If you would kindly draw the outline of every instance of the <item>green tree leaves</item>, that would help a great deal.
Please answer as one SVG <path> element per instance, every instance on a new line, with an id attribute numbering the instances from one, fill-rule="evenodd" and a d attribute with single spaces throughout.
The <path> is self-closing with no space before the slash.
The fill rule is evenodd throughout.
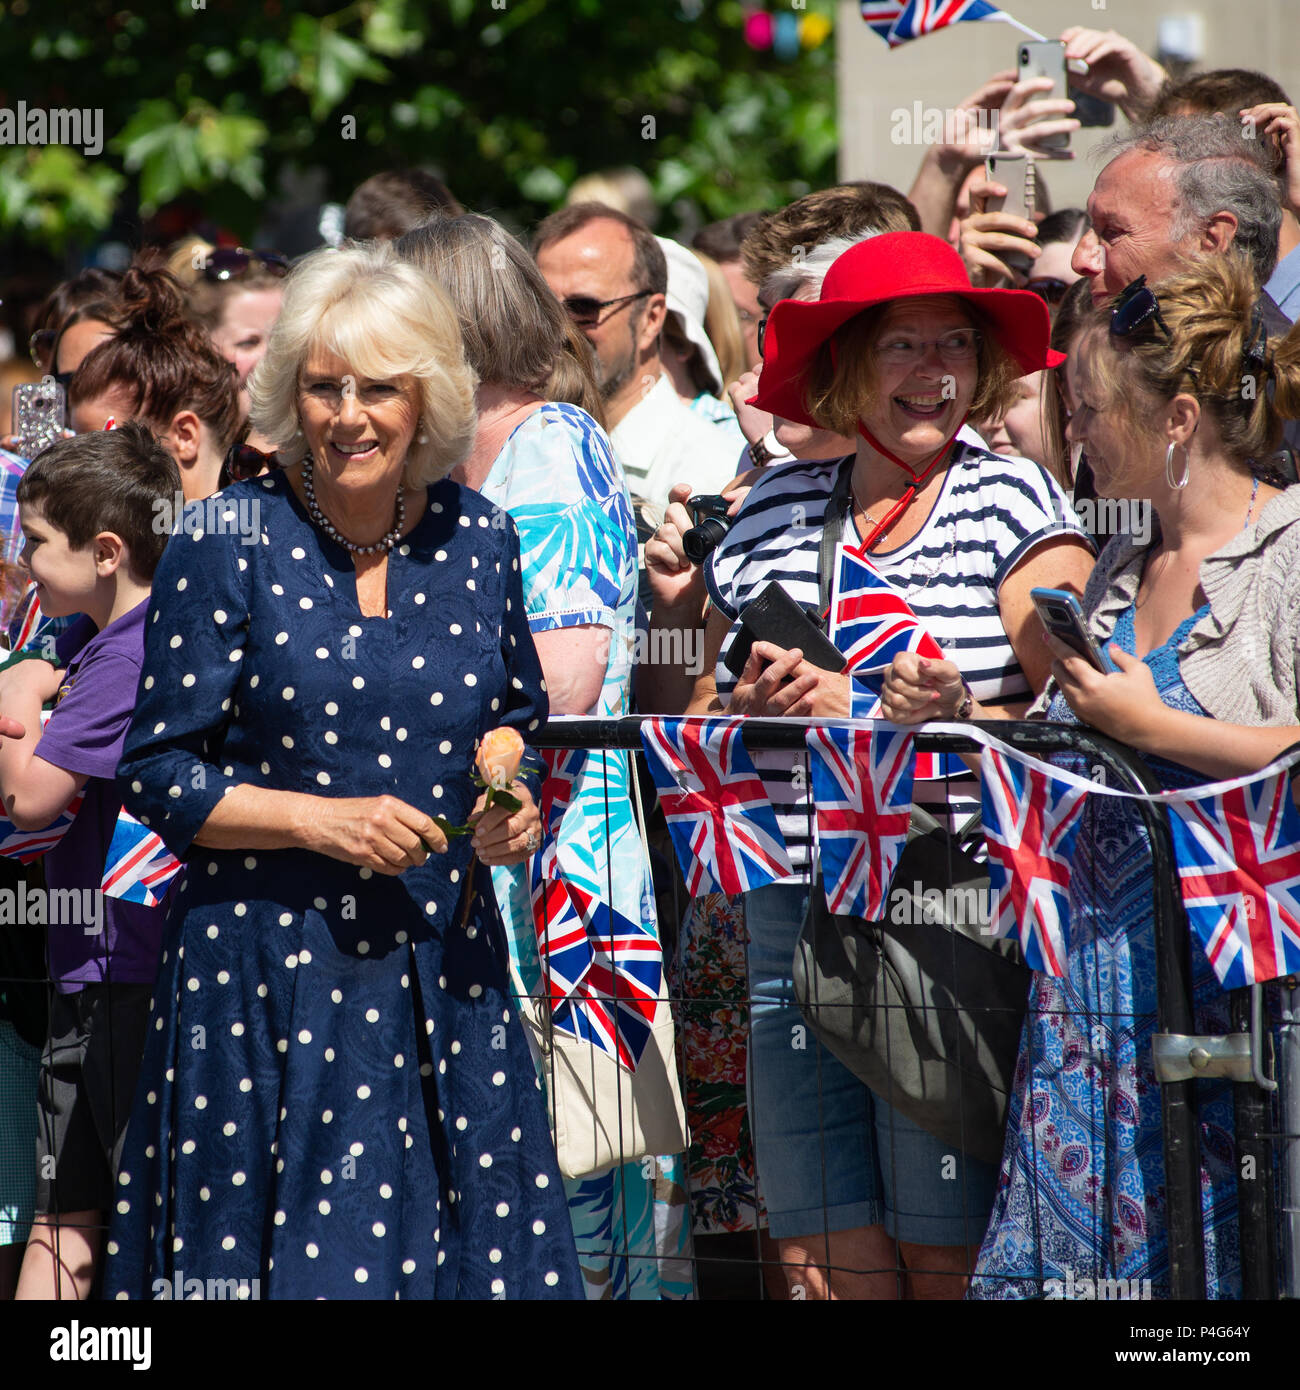
<path id="1" fill-rule="evenodd" d="M 774 206 L 834 177 L 833 45 L 829 42 L 786 64 L 744 45 L 739 0 L 689 6 L 680 0 L 330 0 L 84 0 L 57 13 L 6 13 L 0 36 L 9 105 L 102 108 L 106 149 L 95 159 L 67 150 L 0 149 L 0 227 L 45 244 L 91 239 L 106 227 L 119 196 L 149 212 L 182 193 L 195 193 L 242 237 L 252 237 L 262 200 L 282 170 L 323 169 L 331 197 L 342 201 L 359 181 L 382 168 L 419 164 L 437 167 L 463 202 L 524 226 L 554 208 L 577 175 L 622 163 L 645 169 L 661 201 L 686 217 L 708 219 L 750 207 Z M 808 9 L 833 14 L 833 0 L 808 0 Z"/>

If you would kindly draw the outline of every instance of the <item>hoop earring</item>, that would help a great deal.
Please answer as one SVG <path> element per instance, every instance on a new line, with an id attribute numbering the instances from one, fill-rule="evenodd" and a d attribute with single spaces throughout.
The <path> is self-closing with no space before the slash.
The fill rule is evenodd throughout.
<path id="1" fill-rule="evenodd" d="M 1190 461 L 1188 449 L 1183 448 L 1184 460 L 1184 466 L 1181 479 L 1176 479 L 1173 472 L 1173 459 L 1175 450 L 1179 447 L 1176 443 L 1171 441 L 1167 448 L 1165 462 L 1165 475 L 1168 486 L 1173 490 L 1183 490 L 1187 485 L 1190 478 Z"/>

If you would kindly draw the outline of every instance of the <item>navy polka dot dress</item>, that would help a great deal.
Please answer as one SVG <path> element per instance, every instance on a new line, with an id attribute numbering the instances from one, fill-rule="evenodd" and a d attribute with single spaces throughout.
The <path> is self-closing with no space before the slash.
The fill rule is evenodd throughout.
<path id="1" fill-rule="evenodd" d="M 155 578 L 147 628 L 146 672 L 120 772 L 126 804 L 188 862 L 168 923 L 153 1017 L 123 1159 L 104 1272 L 106 1297 L 555 1298 L 584 1296 L 535 1066 L 507 993 L 507 954 L 488 869 L 477 868 L 469 925 L 459 925 L 471 850 L 467 838 L 395 879 L 298 849 L 215 851 L 190 843 L 226 789 L 242 784 L 336 797 L 389 795 L 462 824 L 478 795 L 470 776 L 475 740 L 499 723 L 533 731 L 547 714 L 541 671 L 526 625 L 514 524 L 477 494 L 446 481 L 429 488 L 426 513 L 388 558 L 388 619 L 361 615 L 350 555 L 313 525 L 281 474 L 228 487 L 216 531 L 172 538 Z"/>

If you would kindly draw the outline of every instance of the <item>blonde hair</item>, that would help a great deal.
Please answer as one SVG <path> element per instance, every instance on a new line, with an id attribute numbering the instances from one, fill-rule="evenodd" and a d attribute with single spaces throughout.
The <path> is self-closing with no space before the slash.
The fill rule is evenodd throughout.
<path id="1" fill-rule="evenodd" d="M 728 282 L 717 261 L 696 249 L 693 253 L 705 269 L 708 280 L 708 299 L 704 326 L 717 358 L 722 377 L 721 399 L 727 400 L 727 387 L 747 371 L 751 364 L 745 361 L 744 342 L 739 316 Z"/>
<path id="2" fill-rule="evenodd" d="M 1130 337 L 1116 338 L 1109 333 L 1111 304 L 1094 311 L 1086 331 L 1090 352 L 1086 378 L 1097 409 L 1113 408 L 1136 435 L 1154 440 L 1158 432 L 1151 424 L 1158 406 L 1181 394 L 1192 395 L 1217 430 L 1225 455 L 1244 467 L 1252 459 L 1260 465 L 1280 447 L 1283 420 L 1300 418 L 1300 332 L 1293 330 L 1284 337 L 1266 338 L 1256 313 L 1259 291 L 1249 265 L 1236 257 L 1210 256 L 1153 286 L 1168 338 L 1153 321 Z M 1262 361 L 1245 356 L 1251 346 L 1262 355 Z"/>
<path id="3" fill-rule="evenodd" d="M 446 294 L 427 273 L 400 259 L 386 242 L 337 249 L 325 248 L 306 256 L 284 281 L 284 301 L 265 355 L 248 379 L 251 426 L 272 441 L 285 464 L 298 463 L 308 451 L 298 414 L 299 376 L 310 354 L 325 350 L 344 360 L 358 374 L 377 380 L 412 377 L 421 397 L 420 417 L 407 457 L 406 475 L 409 486 L 425 486 L 445 476 L 469 454 L 478 423 L 474 394 L 478 379 L 466 360 L 456 313 Z"/>
<path id="4" fill-rule="evenodd" d="M 910 302 L 905 299 L 878 304 L 847 321 L 818 349 L 806 379 L 804 398 L 808 415 L 818 426 L 851 438 L 856 436 L 859 419 L 878 402 L 878 373 L 875 357 L 876 337 L 883 319 L 894 304 Z M 1017 401 L 1016 382 L 1026 373 L 1002 347 L 994 334 L 992 323 L 970 302 L 951 295 L 934 296 L 958 305 L 980 334 L 976 391 L 968 413 L 970 419 L 1000 418 Z"/>

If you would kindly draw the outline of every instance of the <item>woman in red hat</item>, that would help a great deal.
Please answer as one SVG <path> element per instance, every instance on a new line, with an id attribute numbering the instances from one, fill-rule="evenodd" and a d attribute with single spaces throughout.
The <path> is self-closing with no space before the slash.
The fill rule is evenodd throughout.
<path id="1" fill-rule="evenodd" d="M 817 302 L 782 301 L 769 317 L 757 405 L 777 415 L 858 438 L 856 453 L 840 460 L 792 463 L 763 473 L 704 571 L 713 607 L 706 628 L 704 674 L 698 679 L 689 712 L 829 718 L 880 712 L 866 686 L 806 662 L 802 650 L 756 641 L 738 678 L 725 664 L 745 607 L 775 580 L 802 608 L 825 612 L 831 577 L 820 573 L 825 531 L 869 557 L 964 676 L 955 691 L 938 661 L 917 677 L 935 718 L 1017 717 L 1047 681 L 1050 659 L 1028 592 L 1038 585 L 1082 590 L 1093 563 L 1093 550 L 1057 483 L 1035 462 L 992 454 L 964 422 L 1006 406 L 1019 376 L 1052 365 L 1047 307 L 1032 292 L 972 289 L 958 254 L 936 237 L 911 232 L 880 235 L 853 246 L 832 265 Z M 747 893 L 752 1028 L 750 1049 L 751 1109 L 760 1181 L 791 1289 L 800 1297 L 960 1297 L 993 1200 L 994 1168 L 966 1158 L 899 1116 L 813 1039 L 807 1039 L 792 992 L 791 963 L 807 905 L 810 809 L 802 758 L 758 751 L 754 757 L 778 815 L 797 877 Z M 978 784 L 963 766 L 955 776 L 917 783 L 914 800 L 951 826 L 979 810 Z"/>

